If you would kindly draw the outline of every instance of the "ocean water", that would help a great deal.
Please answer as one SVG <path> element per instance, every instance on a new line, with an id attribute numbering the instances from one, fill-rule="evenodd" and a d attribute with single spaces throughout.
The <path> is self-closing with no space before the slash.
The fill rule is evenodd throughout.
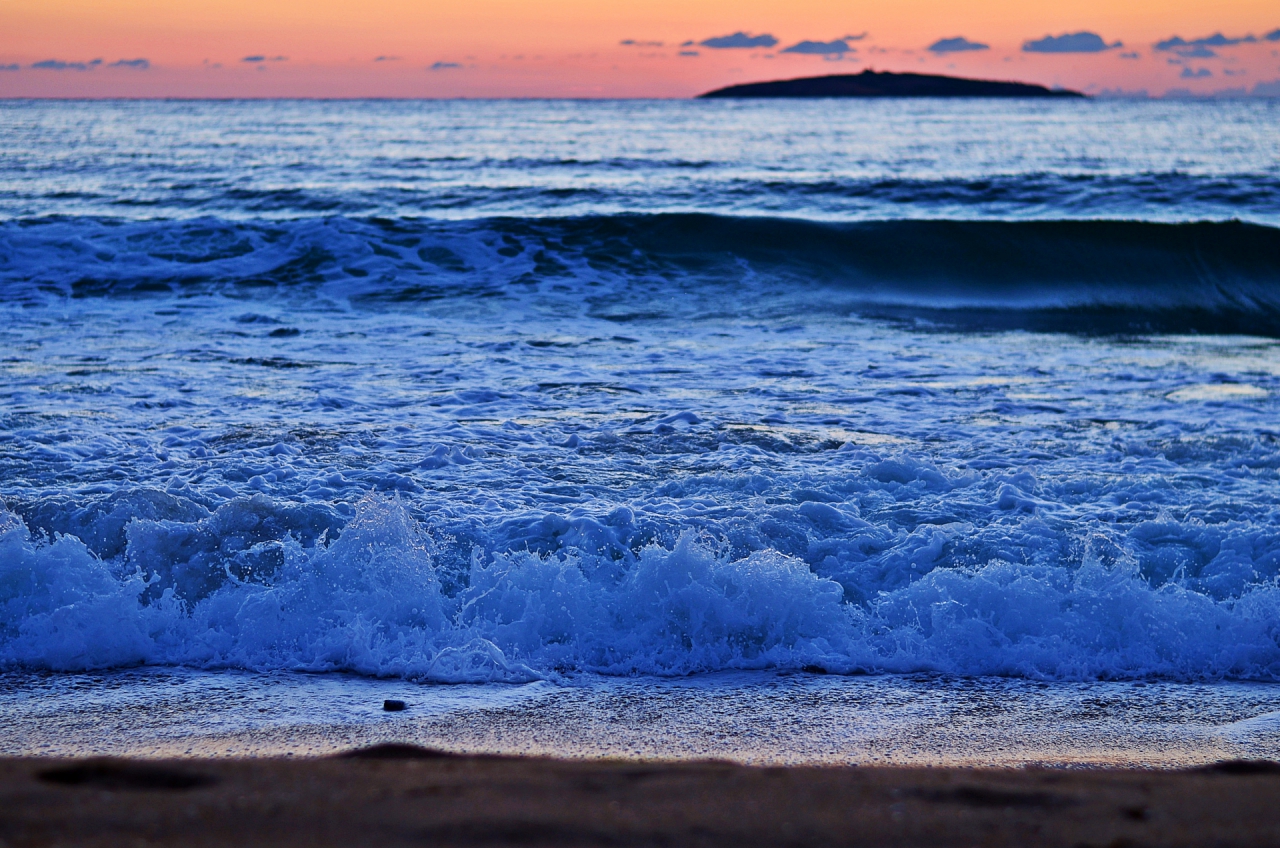
<path id="1" fill-rule="evenodd" d="M 0 102 L 0 635 L 0 669 L 12 694 L 0 706 L 15 729 L 3 750 L 28 753 L 74 732 L 38 719 L 51 697 L 68 706 L 103 679 L 121 715 L 166 686 L 299 690 L 293 727 L 383 721 L 330 712 L 326 693 L 408 687 L 440 714 L 490 715 L 530 698 L 597 705 L 547 715 L 608 715 L 610 699 L 655 698 L 685 716 L 719 693 L 767 717 L 833 704 L 814 728 L 917 697 L 941 705 L 958 689 L 1062 729 L 1085 692 L 1154 715 L 1134 684 L 1203 695 L 1215 727 L 1262 720 L 1272 752 L 1280 695 L 1280 106 L 1267 102 Z M 778 742 L 764 760 L 838 760 L 870 737 Z M 1162 750 L 1214 751 L 1163 723 Z M 648 740 L 643 755 L 717 751 Z M 1129 762 L 1174 762 L 1135 743 Z M 565 739 L 569 753 L 628 752 Z"/>

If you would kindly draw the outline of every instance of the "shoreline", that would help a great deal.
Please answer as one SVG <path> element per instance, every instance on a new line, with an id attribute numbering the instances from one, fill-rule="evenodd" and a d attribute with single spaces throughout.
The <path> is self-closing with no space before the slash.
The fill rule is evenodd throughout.
<path id="1" fill-rule="evenodd" d="M 1025 845 L 1242 845 L 1280 842 L 1280 821 L 1272 812 L 1280 787 L 1280 764 L 1268 761 L 1232 761 L 1186 771 L 865 767 L 755 767 L 717 761 L 673 762 L 461 756 L 410 746 L 388 744 L 325 758 L 199 759 L 172 760 L 0 758 L 0 844 L 294 845 L 697 845 Z"/>
<path id="2" fill-rule="evenodd" d="M 522 684 L 433 685 L 339 674 L 259 673 L 178 669 L 139 669 L 95 674 L 0 674 L 0 714 L 6 718 L 0 757 L 134 756 L 158 760 L 257 757 L 315 757 L 382 743 L 407 743 L 464 754 L 551 757 L 580 760 L 720 760 L 760 766 L 923 766 L 969 768 L 1088 767 L 1182 769 L 1230 759 L 1280 759 L 1280 685 L 1257 683 L 1180 684 L 1147 682 L 1053 683 L 1001 678 L 967 679 L 943 676 L 844 676 L 761 672 L 716 673 L 687 678 L 583 678 L 572 685 Z M 383 711 L 386 698 L 405 701 L 404 711 Z"/>

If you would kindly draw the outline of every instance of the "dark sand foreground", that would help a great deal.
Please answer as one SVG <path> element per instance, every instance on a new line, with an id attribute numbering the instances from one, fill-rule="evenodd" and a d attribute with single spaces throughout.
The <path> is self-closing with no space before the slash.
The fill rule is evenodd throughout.
<path id="1" fill-rule="evenodd" d="M 1194 771 L 990 770 L 895 768 L 757 768 L 714 762 L 672 763 L 449 756 L 409 747 L 386 746 L 336 758 L 151 761 L 115 759 L 63 760 L 25 758 L 0 760 L 0 845 L 371 845 L 675 845 L 1130 846 L 1280 845 L 1280 764 L 1237 761 Z"/>

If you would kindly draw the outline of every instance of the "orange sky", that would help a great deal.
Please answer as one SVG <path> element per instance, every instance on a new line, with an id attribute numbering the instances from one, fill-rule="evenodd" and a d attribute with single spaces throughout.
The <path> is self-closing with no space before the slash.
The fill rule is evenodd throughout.
<path id="1" fill-rule="evenodd" d="M 0 96 L 686 96 L 733 82 L 877 69 L 908 70 L 1031 81 L 1094 90 L 1101 88 L 1145 89 L 1156 95 L 1178 86 L 1206 92 L 1280 79 L 1280 41 L 1219 48 L 1215 58 L 1183 59 L 1151 50 L 1151 43 L 1177 34 L 1189 40 L 1222 31 L 1226 36 L 1262 35 L 1280 27 L 1280 10 L 1274 0 L 1127 0 L 1028 3 L 1023 0 L 972 0 L 967 4 L 929 0 L 851 3 L 828 0 L 614 0 L 358 0 L 0 0 L 0 67 Z M 1024 40 L 1085 29 L 1126 47 L 1095 54 L 1042 55 L 1021 51 Z M 715 50 L 695 47 L 696 56 L 681 56 L 679 43 L 737 32 L 770 33 L 781 42 L 773 50 Z M 825 41 L 868 32 L 844 62 L 777 51 L 802 39 Z M 953 36 L 988 43 L 990 50 L 937 56 L 923 49 L 939 38 Z M 86 63 L 105 60 L 84 70 L 31 68 L 43 60 Z M 120 59 L 148 59 L 149 69 L 109 66 Z M 622 46 L 623 39 L 662 42 L 662 46 Z M 246 56 L 287 57 L 278 61 L 244 62 Z"/>

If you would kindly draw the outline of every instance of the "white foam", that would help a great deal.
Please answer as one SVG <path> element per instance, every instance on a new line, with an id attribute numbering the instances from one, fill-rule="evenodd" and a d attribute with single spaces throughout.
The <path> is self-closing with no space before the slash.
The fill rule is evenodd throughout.
<path id="1" fill-rule="evenodd" d="M 1230 383 L 1218 383 L 1184 387 L 1168 393 L 1166 397 L 1171 400 L 1182 402 L 1193 402 L 1243 400 L 1266 398 L 1269 394 L 1268 390 L 1248 384 Z"/>
<path id="2" fill-rule="evenodd" d="M 71 671 L 143 663 L 273 670 L 341 671 L 447 682 L 528 681 L 574 672 L 677 675 L 706 670 L 819 667 L 835 671 L 933 671 L 1072 679 L 1160 675 L 1181 678 L 1280 676 L 1280 652 L 1272 631 L 1280 615 L 1280 587 L 1267 582 L 1221 601 L 1179 585 L 1151 586 L 1132 564 L 1105 566 L 1095 560 L 1054 566 L 997 561 L 969 568 L 936 568 L 901 588 L 883 591 L 864 606 L 848 602 L 842 584 L 817 574 L 800 559 L 767 550 L 736 559 L 699 534 L 686 531 L 671 549 L 651 544 L 629 562 L 570 547 L 555 553 L 475 551 L 463 584 L 445 592 L 433 540 L 397 500 L 366 498 L 338 540 L 306 547 L 287 538 L 275 569 L 237 577 L 218 559 L 202 567 L 174 555 L 172 530 L 162 522 L 135 521 L 129 528 L 127 562 L 162 563 L 150 574 L 98 559 L 73 537 L 33 542 L 23 525 L 8 516 L 0 543 L 0 588 L 6 624 L 0 635 L 0 662 Z"/>

